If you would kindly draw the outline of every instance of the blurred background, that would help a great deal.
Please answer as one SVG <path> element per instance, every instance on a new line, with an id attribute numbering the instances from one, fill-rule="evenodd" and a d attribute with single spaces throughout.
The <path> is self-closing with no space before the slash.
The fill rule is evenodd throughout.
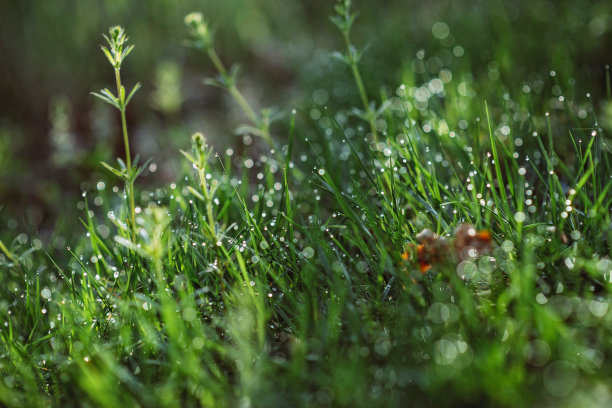
<path id="1" fill-rule="evenodd" d="M 127 88 L 140 81 L 143 86 L 127 109 L 133 151 L 154 164 L 139 182 L 160 187 L 177 178 L 180 170 L 178 149 L 187 148 L 192 131 L 203 131 L 220 152 L 230 148 L 238 153 L 265 148 L 236 135 L 234 129 L 246 119 L 222 90 L 203 85 L 202 79 L 216 74 L 205 55 L 185 46 L 186 31 L 182 19 L 190 11 L 201 11 L 217 30 L 216 49 L 228 67 L 236 62 L 242 66 L 239 87 L 256 107 L 274 106 L 282 112 L 297 108 L 301 118 L 300 133 L 317 132 L 309 121 L 314 107 L 325 105 L 337 110 L 360 104 L 347 68 L 329 55 L 334 50 L 342 50 L 342 39 L 329 20 L 334 2 L 330 0 L 181 0 L 81 0 L 1 0 L 0 5 L 0 238 L 11 240 L 19 236 L 38 236 L 41 242 L 53 242 L 54 238 L 69 235 L 81 214 L 76 202 L 81 192 L 94 188 L 99 179 L 118 184 L 98 163 L 124 156 L 117 112 L 89 94 L 114 84 L 113 72 L 99 48 L 110 25 L 123 25 L 136 48 L 124 64 L 122 76 Z M 522 94 L 529 110 L 547 107 L 539 99 L 562 93 L 568 98 L 590 92 L 596 104 L 606 97 L 606 66 L 612 58 L 612 3 L 608 0 L 511 0 L 386 0 L 357 0 L 353 3 L 359 15 L 353 31 L 354 43 L 366 49 L 360 65 L 371 97 L 404 83 L 410 87 L 445 69 L 460 72 L 472 95 L 485 101 L 501 100 L 505 95 L 492 92 L 491 81 L 501 81 L 510 94 Z M 275 137 L 282 144 L 286 135 L 282 124 L 276 128 Z"/>

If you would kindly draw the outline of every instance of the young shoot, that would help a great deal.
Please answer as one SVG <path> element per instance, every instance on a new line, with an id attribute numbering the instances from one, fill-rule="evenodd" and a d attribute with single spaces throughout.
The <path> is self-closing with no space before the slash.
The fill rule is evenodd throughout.
<path id="1" fill-rule="evenodd" d="M 214 34 L 201 13 L 194 12 L 187 15 L 184 20 L 189 32 L 189 35 L 191 39 L 190 44 L 196 48 L 203 51 L 207 54 L 220 75 L 219 79 L 208 78 L 205 83 L 225 89 L 234 99 L 254 126 L 248 126 L 241 129 L 262 137 L 270 148 L 274 149 L 275 145 L 271 137 L 270 130 L 270 123 L 272 119 L 272 113 L 268 108 L 257 114 L 236 86 L 236 82 L 239 71 L 238 67 L 234 66 L 228 71 L 220 59 L 214 47 Z"/>
<path id="2" fill-rule="evenodd" d="M 187 189 L 195 196 L 204 202 L 206 209 L 207 227 L 206 235 L 212 242 L 216 242 L 217 236 L 217 232 L 215 223 L 214 208 L 214 195 L 219 185 L 217 179 L 212 179 L 209 184 L 207 177 L 207 171 L 209 167 L 209 159 L 213 149 L 207 145 L 206 140 L 203 134 L 198 132 L 192 135 L 192 154 L 182 150 L 181 152 L 192 164 L 198 175 L 200 192 L 191 187 Z"/>
<path id="3" fill-rule="evenodd" d="M 106 87 L 97 93 L 92 91 L 92 94 L 119 110 L 121 115 L 122 131 L 125 150 L 125 162 L 118 158 L 119 168 L 112 167 L 106 163 L 102 162 L 105 167 L 116 175 L 124 180 L 126 184 L 126 192 L 129 202 L 129 217 L 132 228 L 136 227 L 135 219 L 134 186 L 134 182 L 143 169 L 137 167 L 137 159 L 132 163 L 125 110 L 130 101 L 136 92 L 140 87 L 140 83 L 136 84 L 131 91 L 127 94 L 125 88 L 122 84 L 120 72 L 122 64 L 126 57 L 130 54 L 135 45 L 127 45 L 128 38 L 123 28 L 119 26 L 114 26 L 109 29 L 109 35 L 103 35 L 107 42 L 109 47 L 101 46 L 103 52 L 114 69 L 117 93 L 116 95 Z"/>
<path id="4" fill-rule="evenodd" d="M 377 142 L 376 117 L 382 112 L 377 112 L 373 107 L 368 98 L 367 94 L 358 66 L 362 53 L 350 42 L 350 31 L 356 17 L 356 13 L 351 12 L 351 0 L 339 0 L 335 8 L 337 14 L 331 17 L 331 21 L 340 31 L 343 37 L 346 49 L 346 54 L 336 53 L 334 55 L 350 67 L 360 95 L 361 101 L 365 110 L 364 114 L 360 116 L 368 122 L 370 126 L 374 141 Z"/>

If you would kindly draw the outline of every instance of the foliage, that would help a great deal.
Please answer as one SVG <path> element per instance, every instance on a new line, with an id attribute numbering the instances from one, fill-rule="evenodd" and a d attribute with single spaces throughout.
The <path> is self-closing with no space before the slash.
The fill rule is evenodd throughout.
<path id="1" fill-rule="evenodd" d="M 369 49 L 360 49 L 348 34 L 358 29 L 360 19 L 347 0 L 338 3 L 333 19 L 344 43 L 331 73 L 308 90 L 314 101 L 272 121 L 271 109 L 258 112 L 240 89 L 236 70 L 227 70 L 216 53 L 212 29 L 201 13 L 191 13 L 185 20 L 191 45 L 205 52 L 221 77 L 209 82 L 226 90 L 251 123 L 237 126 L 245 148 L 217 153 L 201 132 L 191 136 L 191 151 L 182 150 L 182 175 L 171 184 L 146 190 L 133 183 L 142 170 L 130 158 L 125 109 L 129 99 L 118 75 L 122 60 L 131 50 L 122 27 L 111 27 L 104 52 L 116 71 L 117 95 L 105 90 L 96 95 L 120 110 L 127 163 L 118 169 L 105 165 L 125 181 L 124 189 L 101 180 L 81 201 L 83 236 L 66 249 L 70 259 L 53 257 L 47 247 L 29 248 L 27 235 L 0 244 L 0 364 L 0 404 L 7 406 L 422 406 L 608 406 L 610 399 L 612 313 L 608 313 L 612 280 L 611 167 L 607 124 L 610 119 L 608 79 L 607 104 L 595 102 L 557 71 L 547 69 L 527 78 L 509 77 L 521 87 L 509 88 L 499 79 L 507 66 L 491 60 L 481 78 L 473 73 L 464 48 L 449 42 L 450 25 L 436 21 L 431 30 L 447 57 L 428 57 L 423 49 L 400 70 L 400 81 L 378 84 L 368 70 Z M 260 136 L 267 148 L 249 148 L 253 136 Z M 336 76 L 342 78 L 326 89 L 322 86 Z"/>

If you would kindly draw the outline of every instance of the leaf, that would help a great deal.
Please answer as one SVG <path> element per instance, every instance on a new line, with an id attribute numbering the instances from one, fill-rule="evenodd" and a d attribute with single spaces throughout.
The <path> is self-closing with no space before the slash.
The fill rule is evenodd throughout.
<path id="1" fill-rule="evenodd" d="M 91 94 L 105 102 L 117 108 L 117 109 L 121 109 L 119 105 L 115 99 L 114 98 L 112 99 L 105 95 L 99 93 L 93 92 L 91 92 Z"/>
<path id="2" fill-rule="evenodd" d="M 143 257 L 147 258 L 148 257 L 146 253 L 140 248 L 132 242 L 124 237 L 116 235 L 114 239 L 116 243 L 129 249 Z"/>
<path id="3" fill-rule="evenodd" d="M 376 113 L 377 116 L 381 115 L 382 113 L 390 107 L 392 103 L 391 100 L 387 99 L 388 100 L 385 100 L 377 110 Z"/>
<path id="4" fill-rule="evenodd" d="M 115 66 L 115 60 L 113 56 L 109 50 L 104 46 L 101 46 L 101 48 L 103 52 L 106 56 L 111 65 Z M 105 35 L 105 37 L 107 40 L 108 42 L 108 39 Z"/>
<path id="5" fill-rule="evenodd" d="M 135 45 L 130 45 L 124 50 L 123 51 L 121 55 L 121 60 L 125 59 L 131 52 L 133 50 L 134 46 Z"/>
<path id="6" fill-rule="evenodd" d="M 112 43 L 108 36 L 106 34 L 102 34 L 102 35 L 105 39 L 109 45 L 110 46 L 112 46 Z M 105 48 L 104 46 L 103 48 Z"/>
<path id="7" fill-rule="evenodd" d="M 351 63 L 350 59 L 344 54 L 340 52 L 336 51 L 335 51 L 331 53 L 332 58 L 335 58 L 348 65 L 352 64 Z"/>
<path id="8" fill-rule="evenodd" d="M 203 201 L 205 201 L 205 200 L 201 193 L 200 193 L 192 187 L 191 186 L 187 186 L 187 189 L 188 191 L 199 199 Z"/>
<path id="9" fill-rule="evenodd" d="M 107 169 L 117 176 L 121 178 L 125 178 L 125 174 L 105 162 L 101 162 L 102 165 Z"/>
<path id="10" fill-rule="evenodd" d="M 141 87 L 141 83 L 137 83 L 129 94 L 126 101 L 125 100 L 125 105 L 127 106 L 134 95 Z"/>
<path id="11" fill-rule="evenodd" d="M 330 20 L 340 31 L 344 31 L 344 20 L 339 16 L 332 16 L 331 15 Z M 337 7 L 336 10 L 339 13 L 337 14 L 341 14 Z"/>
<path id="12" fill-rule="evenodd" d="M 238 64 L 233 64 L 228 75 L 234 83 L 241 70 L 241 66 Z"/>
<path id="13" fill-rule="evenodd" d="M 351 113 L 357 117 L 360 118 L 365 121 L 369 121 L 369 117 L 368 112 L 366 112 L 357 108 L 353 108 L 352 110 L 351 108 Z"/>
<path id="14" fill-rule="evenodd" d="M 359 62 L 362 56 L 362 52 L 352 45 L 350 45 L 349 50 L 350 55 L 348 57 L 350 62 L 355 64 Z"/>
<path id="15" fill-rule="evenodd" d="M 242 135 L 246 134 L 250 134 L 260 136 L 262 136 L 263 133 L 262 133 L 261 129 L 248 125 L 241 125 L 236 129 L 236 133 Z"/>
<path id="16" fill-rule="evenodd" d="M 216 192 L 219 186 L 219 184 L 218 180 L 214 179 L 210 182 L 209 187 L 209 196 L 214 196 L 215 192 Z"/>
<path id="17" fill-rule="evenodd" d="M 117 97 L 107 88 L 105 88 L 101 90 L 100 93 L 108 98 L 113 100 L 118 103 L 119 101 L 118 97 Z"/>
<path id="18" fill-rule="evenodd" d="M 132 177 L 131 175 L 132 180 L 134 180 L 139 177 L 142 173 L 148 166 L 148 165 L 152 160 L 152 158 L 148 159 L 142 166 L 138 167 L 135 164 L 132 170 Z"/>
<path id="19" fill-rule="evenodd" d="M 14 261 L 14 257 L 12 253 L 9 250 L 3 243 L 4 242 L 0 241 L 0 250 L 7 256 L 9 260 Z"/>
<path id="20" fill-rule="evenodd" d="M 213 78 L 207 78 L 203 80 L 204 84 L 211 86 L 219 87 L 224 89 L 228 87 L 227 83 L 225 80 L 221 80 Z"/>
<path id="21" fill-rule="evenodd" d="M 197 162 L 191 154 L 183 150 L 179 150 L 181 154 L 187 158 L 190 162 L 197 166 L 198 164 Z"/>
<path id="22" fill-rule="evenodd" d="M 347 31 L 351 29 L 354 22 L 357 16 L 357 13 L 351 13 L 348 18 L 346 22 Z"/>

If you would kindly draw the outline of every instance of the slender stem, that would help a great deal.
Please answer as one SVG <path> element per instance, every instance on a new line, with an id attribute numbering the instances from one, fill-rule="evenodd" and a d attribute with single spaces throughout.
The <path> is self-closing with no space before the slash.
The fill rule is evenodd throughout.
<path id="1" fill-rule="evenodd" d="M 216 233 L 214 219 L 212 203 L 209 199 L 206 204 L 206 208 L 208 221 L 211 237 L 213 240 L 217 238 Z"/>
<path id="2" fill-rule="evenodd" d="M 125 150 L 127 171 L 129 180 L 126 184 L 127 193 L 130 207 L 130 218 L 132 226 L 135 230 L 136 225 L 135 220 L 134 186 L 134 181 L 132 177 L 132 167 L 127 125 L 125 110 L 125 105 L 120 110 L 121 114 L 122 130 Z M 120 98 L 122 85 L 121 84 L 120 69 L 115 68 L 115 74 L 117 89 L 117 94 Z"/>
<path id="3" fill-rule="evenodd" d="M 374 118 L 374 113 L 371 108 L 368 99 L 364 84 L 362 79 L 356 62 L 353 57 L 348 31 L 344 31 L 343 34 L 344 39 L 351 66 L 352 71 L 356 84 L 358 88 L 361 99 L 368 117 L 368 120 L 375 142 L 377 141 L 377 133 Z"/>
<path id="4" fill-rule="evenodd" d="M 350 41 L 349 30 L 342 30 L 342 32 L 353 75 L 366 113 L 372 134 L 374 143 L 378 144 L 378 137 L 375 120 L 375 113 L 372 111 L 361 75 L 356 60 L 355 60 Z M 390 177 L 388 172 L 384 172 L 383 178 L 389 191 L 392 191 L 392 187 Z"/>
<path id="5" fill-rule="evenodd" d="M 0 250 L 7 256 L 9 260 L 14 262 L 14 260 L 15 260 L 13 255 L 9 250 L 3 243 L 4 242 L 0 241 Z"/>
<path id="6" fill-rule="evenodd" d="M 257 115 L 241 93 L 232 82 L 228 86 L 228 90 L 229 92 L 240 106 L 244 112 L 255 125 L 259 125 L 259 119 Z M 223 77 L 227 79 L 228 78 L 228 74 L 226 69 L 219 57 L 214 48 L 210 47 L 207 51 L 208 54 L 216 68 Z"/>
<path id="7" fill-rule="evenodd" d="M 128 170 L 131 170 L 131 157 L 129 143 L 126 118 L 125 113 L 125 105 L 120 110 L 121 112 L 122 128 L 124 144 L 126 156 L 126 163 Z M 117 90 L 117 94 L 120 98 L 122 85 L 121 84 L 120 69 L 115 68 L 115 74 Z"/>
<path id="8" fill-rule="evenodd" d="M 276 150 L 275 145 L 270 134 L 269 125 L 266 121 L 261 120 L 259 116 L 252 108 L 248 102 L 232 81 L 228 81 L 227 86 L 227 90 L 232 96 L 253 124 L 258 128 L 261 133 L 261 136 L 269 147 Z M 227 70 L 213 47 L 209 47 L 207 52 L 213 64 L 222 76 L 227 79 L 229 78 Z M 282 162 L 282 155 L 279 156 L 279 161 Z"/>
<path id="9" fill-rule="evenodd" d="M 226 79 L 226 89 L 232 96 L 255 127 L 260 131 L 260 135 L 264 140 L 270 149 L 274 149 L 276 158 L 281 163 L 285 160 L 280 149 L 277 149 L 270 132 L 268 120 L 263 119 L 253 110 L 251 106 L 233 82 L 233 79 L 230 80 L 227 70 L 213 47 L 206 48 L 206 52 L 219 73 Z"/>
<path id="10" fill-rule="evenodd" d="M 231 84 L 228 89 L 230 93 L 241 107 L 244 112 L 255 125 L 258 126 L 260 121 L 257 115 L 250 106 L 239 90 L 238 90 L 234 84 Z"/>
<path id="11" fill-rule="evenodd" d="M 349 37 L 348 32 L 344 32 L 343 35 L 345 42 L 345 44 L 350 61 L 352 70 L 360 95 L 363 104 L 365 109 L 369 112 L 370 110 L 368 99 L 362 79 L 359 70 L 358 70 L 356 61 L 354 61 L 351 50 L 351 46 Z"/>
<path id="12" fill-rule="evenodd" d="M 209 194 L 209 192 L 206 180 L 205 168 L 200 167 L 198 170 L 202 192 L 203 192 L 206 205 L 207 217 L 208 225 L 212 239 L 216 239 L 216 235 L 214 219 L 213 213 L 212 198 Z"/>
<path id="13" fill-rule="evenodd" d="M 212 61 L 216 68 L 222 76 L 227 77 L 227 72 L 224 66 L 214 48 L 211 47 L 207 49 L 207 52 Z"/>

